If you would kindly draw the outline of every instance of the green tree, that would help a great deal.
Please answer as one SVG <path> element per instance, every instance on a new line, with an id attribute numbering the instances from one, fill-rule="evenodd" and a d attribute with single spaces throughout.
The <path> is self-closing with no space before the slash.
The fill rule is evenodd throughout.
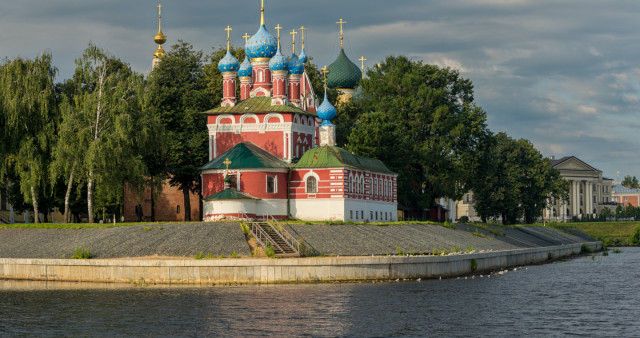
<path id="1" fill-rule="evenodd" d="M 10 61 L 5 59 L 0 65 L 0 126 L 2 146 L 0 146 L 0 178 L 5 177 L 12 170 L 20 181 L 18 185 L 23 198 L 32 205 L 35 216 L 35 223 L 39 222 L 39 196 L 46 195 L 48 166 L 50 159 L 50 151 L 56 127 L 57 109 L 54 81 L 56 70 L 51 64 L 52 54 L 43 54 L 33 60 L 18 58 Z"/>
<path id="2" fill-rule="evenodd" d="M 367 71 L 368 77 L 360 82 L 362 93 L 353 103 L 356 107 L 345 106 L 348 117 L 337 119 L 339 123 L 347 122 L 346 126 L 338 125 L 339 130 L 351 130 L 348 140 L 347 149 L 361 155 L 379 158 L 398 174 L 399 204 L 415 208 L 427 208 L 433 205 L 436 198 L 445 197 L 459 199 L 468 190 L 469 178 L 477 160 L 477 150 L 487 136 L 486 113 L 473 103 L 473 87 L 471 81 L 461 77 L 458 71 L 412 61 L 404 56 L 389 56 L 383 62 Z M 378 133 L 381 128 L 385 128 L 386 136 Z M 379 123 L 389 124 L 380 128 Z"/>
<path id="3" fill-rule="evenodd" d="M 190 221 L 191 217 L 190 192 L 201 194 L 200 167 L 208 161 L 208 135 L 205 115 L 201 113 L 221 101 L 213 101 L 216 97 L 208 88 L 208 84 L 215 81 L 205 75 L 203 64 L 202 51 L 194 51 L 191 44 L 181 41 L 168 52 L 159 65 L 149 76 L 144 109 L 158 117 L 164 126 L 168 151 L 166 159 L 161 165 L 170 178 L 170 184 L 179 187 L 184 193 L 184 202 L 185 220 Z"/>
<path id="4" fill-rule="evenodd" d="M 626 175 L 623 180 L 621 184 L 626 187 L 631 188 L 636 188 L 634 189 L 640 188 L 640 185 L 638 179 L 634 176 Z"/>
<path id="5" fill-rule="evenodd" d="M 550 160 L 543 157 L 533 146 L 529 141 L 523 139 L 515 140 L 509 137 L 504 133 L 498 133 L 485 143 L 481 149 L 478 164 L 474 173 L 471 188 L 474 193 L 475 208 L 484 222 L 490 217 L 500 216 L 504 224 L 513 224 L 523 217 L 526 223 L 532 223 L 541 216 L 543 211 L 552 201 L 568 199 L 568 184 L 551 165 Z"/>
<path id="6" fill-rule="evenodd" d="M 76 60 L 76 69 L 73 77 L 64 85 L 67 91 L 62 103 L 63 119 L 60 129 L 60 137 L 55 150 L 56 156 L 52 169 L 56 176 L 63 176 L 67 185 L 65 197 L 65 219 L 69 220 L 69 199 L 75 178 L 86 183 L 88 219 L 93 224 L 96 211 L 95 198 L 96 186 L 99 185 L 100 200 L 102 205 L 120 203 L 122 199 L 124 181 L 140 181 L 146 174 L 146 168 L 140 154 L 141 150 L 149 146 L 150 134 L 146 125 L 146 119 L 140 107 L 140 98 L 143 88 L 143 77 L 133 72 L 128 65 L 91 43 L 81 57 Z"/>

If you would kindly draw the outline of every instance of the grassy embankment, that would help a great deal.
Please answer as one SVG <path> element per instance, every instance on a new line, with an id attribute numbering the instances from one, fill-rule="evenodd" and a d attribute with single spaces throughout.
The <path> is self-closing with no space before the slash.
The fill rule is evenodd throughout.
<path id="1" fill-rule="evenodd" d="M 598 240 L 602 241 L 605 246 L 636 246 L 640 245 L 638 241 L 638 236 L 640 236 L 640 222 L 636 221 L 630 221 L 626 222 L 583 222 L 561 223 L 556 223 L 546 224 L 546 226 L 550 226 L 558 228 L 573 227 L 581 231 Z M 542 227 L 544 224 L 535 224 Z"/>

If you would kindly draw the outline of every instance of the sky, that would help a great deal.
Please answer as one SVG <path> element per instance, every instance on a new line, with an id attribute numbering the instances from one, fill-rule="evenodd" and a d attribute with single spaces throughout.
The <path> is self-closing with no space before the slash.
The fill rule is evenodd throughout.
<path id="1" fill-rule="evenodd" d="M 640 33 L 640 0 L 397 0 L 393 1 L 371 0 L 265 0 L 266 27 L 275 35 L 275 25 L 282 25 L 283 53 L 291 53 L 291 30 L 304 24 L 306 51 L 318 66 L 328 65 L 336 59 L 340 48 L 338 19 L 344 19 L 345 53 L 359 66 L 362 55 L 367 59 L 365 67 L 374 65 L 390 55 L 406 55 L 414 60 L 456 69 L 474 83 L 476 104 L 486 110 L 489 128 L 494 132 L 506 132 L 510 137 L 529 139 L 544 156 L 575 156 L 617 181 L 627 175 L 640 176 Z M 0 0 L 0 58 L 33 58 L 45 51 L 52 52 L 54 64 L 59 70 L 57 82 L 72 77 L 75 61 L 91 41 L 129 64 L 136 72 L 150 72 L 152 55 L 156 48 L 153 38 L 157 31 L 157 0 L 19 0 Z M 163 32 L 168 38 L 165 50 L 180 39 L 190 43 L 206 54 L 226 43 L 226 27 L 231 25 L 231 44 L 243 46 L 242 35 L 256 33 L 260 18 L 260 0 L 163 0 Z"/>

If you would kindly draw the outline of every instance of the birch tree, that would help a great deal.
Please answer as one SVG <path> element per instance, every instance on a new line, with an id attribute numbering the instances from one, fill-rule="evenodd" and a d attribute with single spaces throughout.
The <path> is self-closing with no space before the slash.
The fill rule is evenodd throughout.
<path id="1" fill-rule="evenodd" d="M 55 93 L 54 78 L 57 71 L 51 64 L 52 55 L 46 53 L 32 60 L 17 58 L 13 60 L 4 60 L 0 65 L 0 127 L 2 142 L 0 157 L 0 177 L 5 177 L 11 169 L 15 172 L 20 181 L 20 191 L 27 202 L 31 203 L 35 217 L 35 223 L 39 222 L 39 204 L 38 197 L 46 187 L 50 147 L 55 130 L 57 111 Z"/>

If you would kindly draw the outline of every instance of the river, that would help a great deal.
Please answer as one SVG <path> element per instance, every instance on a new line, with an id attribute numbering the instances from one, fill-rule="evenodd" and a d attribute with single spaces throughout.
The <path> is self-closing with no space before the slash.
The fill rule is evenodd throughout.
<path id="1" fill-rule="evenodd" d="M 640 248 L 621 248 L 622 252 L 580 257 L 544 265 L 522 267 L 498 274 L 438 280 L 418 281 L 218 287 L 151 287 L 33 282 L 0 281 L 0 334 L 13 336 L 37 335 L 42 336 L 208 336 L 216 335 L 235 336 L 480 336 L 496 337 L 537 336 L 542 337 L 576 335 L 591 336 L 640 337 Z"/>

